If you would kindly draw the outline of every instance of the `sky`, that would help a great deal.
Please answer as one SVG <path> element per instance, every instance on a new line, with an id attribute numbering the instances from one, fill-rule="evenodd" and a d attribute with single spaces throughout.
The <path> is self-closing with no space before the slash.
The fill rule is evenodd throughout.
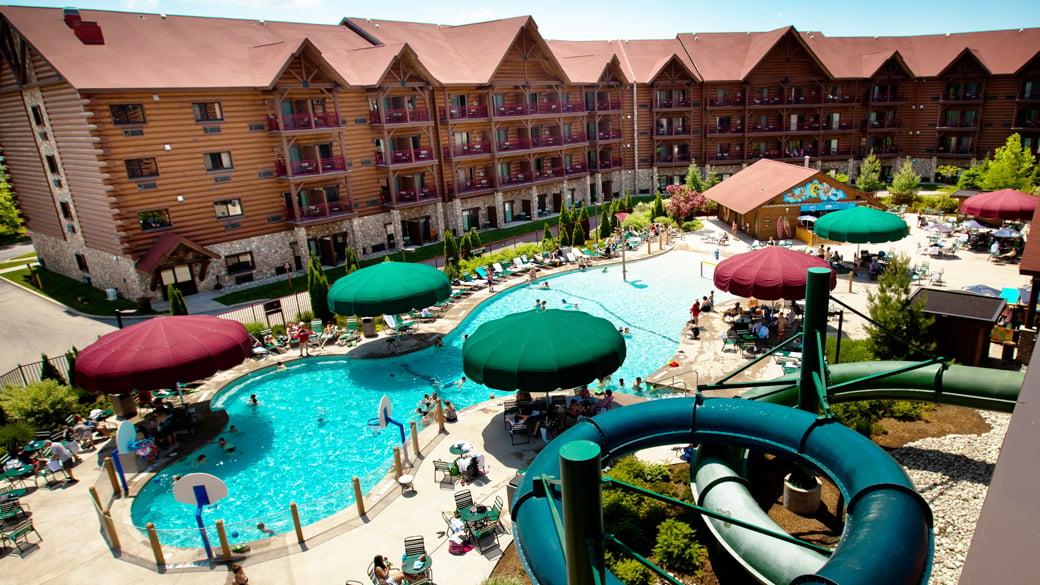
<path id="1" fill-rule="evenodd" d="M 727 32 L 766 31 L 790 25 L 801 31 L 821 31 L 828 36 L 898 36 L 1040 27 L 1040 0 L 872 0 L 868 1 L 748 0 L 713 0 L 595 0 L 527 0 L 520 2 L 473 0 L 469 2 L 426 0 L 363 2 L 336 0 L 55 0 L 0 0 L 15 5 L 41 6 L 120 11 L 335 24 L 343 17 L 424 22 L 455 25 L 531 14 L 543 36 L 549 39 L 576 40 L 674 38 L 680 32 Z"/>

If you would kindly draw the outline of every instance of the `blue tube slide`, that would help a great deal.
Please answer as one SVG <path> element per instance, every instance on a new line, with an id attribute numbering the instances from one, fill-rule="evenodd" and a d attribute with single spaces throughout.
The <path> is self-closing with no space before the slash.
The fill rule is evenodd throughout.
<path id="1" fill-rule="evenodd" d="M 610 411 L 573 427 L 546 446 L 525 473 L 512 502 L 511 512 L 515 525 L 514 539 L 527 574 L 536 585 L 565 585 L 565 561 L 561 536 L 557 532 L 548 498 L 555 499 L 559 509 L 558 489 L 545 494 L 536 478 L 545 475 L 559 478 L 559 448 L 568 441 L 584 439 L 600 444 L 607 460 L 648 447 L 688 443 L 730 446 L 753 449 L 790 458 L 832 479 L 847 501 L 846 529 L 829 560 L 815 573 L 796 576 L 790 583 L 809 585 L 912 585 L 922 582 L 932 552 L 931 513 L 927 503 L 916 493 L 908 477 L 890 456 L 865 437 L 839 423 L 784 406 L 734 399 L 712 398 L 677 398 L 637 404 Z M 618 585 L 620 581 L 608 572 L 606 584 Z"/>

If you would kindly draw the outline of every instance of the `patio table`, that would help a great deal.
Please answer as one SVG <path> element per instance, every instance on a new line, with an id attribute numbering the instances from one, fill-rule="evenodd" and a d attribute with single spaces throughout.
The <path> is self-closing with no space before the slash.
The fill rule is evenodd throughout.
<path id="1" fill-rule="evenodd" d="M 432 557 L 428 554 L 424 554 L 405 556 L 402 559 L 401 570 L 407 575 L 421 575 L 432 569 Z"/>
<path id="2" fill-rule="evenodd" d="M 37 451 L 41 449 L 45 446 L 43 441 L 35 440 L 29 442 L 24 448 L 23 446 L 23 451 L 30 453 Z"/>
<path id="3" fill-rule="evenodd" d="M 485 507 L 483 511 L 478 511 L 478 506 L 470 506 L 472 507 L 463 508 L 458 510 L 460 518 L 469 525 L 472 524 L 478 526 L 485 523 L 492 511 L 492 508 Z"/>

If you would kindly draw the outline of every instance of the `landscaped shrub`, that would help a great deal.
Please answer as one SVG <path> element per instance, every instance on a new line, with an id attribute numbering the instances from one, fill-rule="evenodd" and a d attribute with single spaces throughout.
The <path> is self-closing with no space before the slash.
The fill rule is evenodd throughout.
<path id="1" fill-rule="evenodd" d="M 268 328 L 262 323 L 256 322 L 245 323 L 244 325 L 248 333 L 254 336 L 259 337 L 262 331 Z"/>
<path id="2" fill-rule="evenodd" d="M 687 221 L 682 224 L 682 230 L 685 232 L 690 232 L 697 231 L 703 228 L 704 225 L 702 221 L 698 220 L 690 220 L 692 221 Z"/>
<path id="3" fill-rule="evenodd" d="M 35 428 L 31 425 L 25 422 L 13 422 L 0 427 L 0 448 L 13 456 L 18 453 L 23 445 L 25 445 L 34 438 Z"/>
<path id="4" fill-rule="evenodd" d="M 65 418 L 79 410 L 79 404 L 75 393 L 67 386 L 61 386 L 53 380 L 44 380 L 24 386 L 7 386 L 0 396 L 0 404 L 11 420 L 24 422 L 37 429 L 48 430 L 61 428 L 65 423 Z"/>
<path id="5" fill-rule="evenodd" d="M 621 581 L 627 585 L 652 585 L 655 580 L 655 575 L 636 560 L 631 558 L 623 558 L 613 563 L 609 568 L 612 573 Z"/>
<path id="6" fill-rule="evenodd" d="M 931 410 L 932 406 L 926 403 L 901 400 L 874 400 L 870 401 L 858 401 L 832 405 L 832 410 L 845 425 L 866 436 L 885 434 L 887 430 L 878 422 L 884 418 L 891 418 L 906 422 L 924 419 L 927 412 Z"/>
<path id="7" fill-rule="evenodd" d="M 525 585 L 526 582 L 521 579 L 514 577 L 492 576 L 481 582 L 481 585 Z"/>
<path id="8" fill-rule="evenodd" d="M 316 317 L 312 311 L 303 311 L 298 314 L 296 318 L 296 322 L 303 322 L 309 325 L 309 323 Z"/>
<path id="9" fill-rule="evenodd" d="M 707 549 L 695 540 L 696 532 L 689 524 L 669 518 L 660 524 L 653 552 L 654 558 L 658 565 L 670 570 L 691 574 L 698 574 L 707 558 Z"/>

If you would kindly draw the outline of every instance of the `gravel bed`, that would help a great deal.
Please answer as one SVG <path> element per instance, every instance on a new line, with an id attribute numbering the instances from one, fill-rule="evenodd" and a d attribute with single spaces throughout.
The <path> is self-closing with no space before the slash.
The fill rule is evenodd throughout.
<path id="1" fill-rule="evenodd" d="M 931 506 L 934 518 L 935 544 L 935 557 L 929 585 L 957 585 L 1007 428 L 1012 415 L 1003 413 L 980 411 L 981 415 L 993 429 L 983 435 L 952 435 L 922 439 L 895 450 L 891 454 L 904 468 L 918 490 Z"/>

